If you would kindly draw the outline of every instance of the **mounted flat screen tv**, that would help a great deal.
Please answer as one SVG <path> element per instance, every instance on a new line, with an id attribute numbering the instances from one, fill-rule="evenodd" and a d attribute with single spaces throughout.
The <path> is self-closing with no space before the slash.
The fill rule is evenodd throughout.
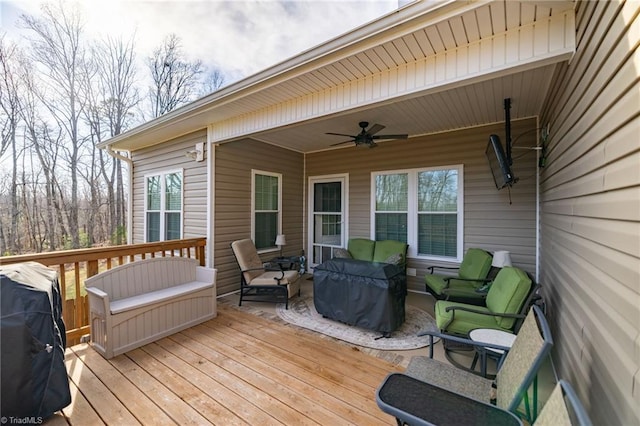
<path id="1" fill-rule="evenodd" d="M 493 134 L 489 136 L 489 142 L 486 149 L 486 153 L 495 184 L 498 190 L 515 183 L 517 179 L 514 176 L 510 166 L 509 161 L 501 143 L 500 139 L 497 135 Z"/>

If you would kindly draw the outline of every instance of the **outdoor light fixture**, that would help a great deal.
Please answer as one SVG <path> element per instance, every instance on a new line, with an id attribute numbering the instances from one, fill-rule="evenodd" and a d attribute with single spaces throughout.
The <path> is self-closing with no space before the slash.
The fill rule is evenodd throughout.
<path id="1" fill-rule="evenodd" d="M 204 160 L 204 142 L 198 142 L 200 143 L 196 143 L 194 149 L 192 150 L 187 151 L 185 154 L 186 157 L 191 159 L 197 162 L 200 162 Z"/>
<path id="2" fill-rule="evenodd" d="M 286 245 L 286 239 L 284 234 L 278 234 L 276 237 L 275 243 L 280 249 L 280 257 L 282 257 L 282 246 Z"/>

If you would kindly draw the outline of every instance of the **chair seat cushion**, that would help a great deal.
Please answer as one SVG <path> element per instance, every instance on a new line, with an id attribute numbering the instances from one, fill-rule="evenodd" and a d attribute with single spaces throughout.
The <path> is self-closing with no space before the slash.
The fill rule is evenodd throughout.
<path id="1" fill-rule="evenodd" d="M 455 312 L 451 311 L 447 312 L 446 308 L 452 306 L 462 306 L 474 309 L 479 311 L 491 313 L 486 307 L 476 306 L 472 306 L 461 303 L 446 301 L 438 301 L 435 305 L 435 314 L 437 326 L 441 330 L 445 330 L 449 334 L 457 334 L 467 336 L 472 329 L 479 328 L 489 328 L 510 331 L 499 326 L 494 316 L 480 314 L 459 310 Z"/>

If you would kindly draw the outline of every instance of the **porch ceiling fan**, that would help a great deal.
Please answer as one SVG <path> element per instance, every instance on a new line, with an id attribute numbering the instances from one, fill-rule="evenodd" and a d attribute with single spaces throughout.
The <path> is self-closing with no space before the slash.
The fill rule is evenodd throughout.
<path id="1" fill-rule="evenodd" d="M 339 133 L 324 133 L 328 135 L 345 136 L 352 139 L 345 141 L 333 144 L 330 146 L 335 146 L 353 142 L 357 146 L 366 146 L 370 148 L 377 147 L 375 140 L 382 140 L 405 139 L 409 138 L 407 134 L 395 134 L 377 135 L 378 132 L 385 128 L 385 126 L 379 124 L 375 124 L 370 127 L 369 130 L 365 129 L 369 126 L 368 122 L 363 121 L 358 123 L 362 130 L 357 135 L 351 135 Z"/>

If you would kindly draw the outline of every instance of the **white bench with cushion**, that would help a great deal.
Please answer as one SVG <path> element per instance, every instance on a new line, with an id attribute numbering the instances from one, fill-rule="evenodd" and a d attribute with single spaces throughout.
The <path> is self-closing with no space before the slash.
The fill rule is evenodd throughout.
<path id="1" fill-rule="evenodd" d="M 215 317 L 217 312 L 216 307 L 215 269 L 201 267 L 196 260 L 182 257 L 163 257 L 137 261 L 116 267 L 86 279 L 85 284 L 89 299 L 90 311 L 91 343 L 95 350 L 108 359 Z"/>

